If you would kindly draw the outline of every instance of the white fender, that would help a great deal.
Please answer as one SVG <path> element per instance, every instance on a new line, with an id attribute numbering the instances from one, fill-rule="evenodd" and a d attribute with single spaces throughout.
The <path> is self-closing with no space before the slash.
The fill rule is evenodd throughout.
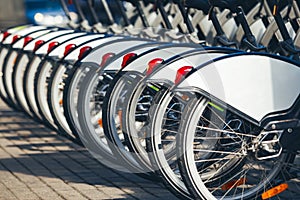
<path id="1" fill-rule="evenodd" d="M 189 76 L 182 82 L 178 85 L 178 89 L 186 89 L 191 87 L 200 89 L 210 94 L 240 111 L 259 122 L 263 119 L 263 117 L 270 113 L 287 109 L 291 107 L 299 96 L 300 92 L 300 67 L 293 64 L 273 57 L 266 56 L 259 54 L 248 54 L 244 55 L 236 55 L 218 60 L 214 62 L 201 67 L 195 72 Z"/>
<path id="2" fill-rule="evenodd" d="M 37 31 L 44 29 L 46 29 L 46 27 L 42 26 L 30 26 L 30 27 L 23 29 L 22 29 L 19 31 L 15 32 L 7 37 L 3 43 L 6 44 L 10 44 L 12 41 L 14 36 L 17 35 L 24 36 L 26 35 L 34 32 Z"/>
<path id="3" fill-rule="evenodd" d="M 5 31 L 11 34 L 13 34 L 21 30 L 28 28 L 32 26 L 33 25 L 29 24 L 27 25 L 23 25 L 10 28 L 6 30 Z M 3 33 L 0 33 L 0 41 L 4 40 L 3 39 Z"/>
<path id="4" fill-rule="evenodd" d="M 104 38 L 103 35 L 99 35 L 96 37 L 88 37 L 83 40 L 77 42 L 73 42 L 71 41 L 67 43 L 69 44 L 73 44 L 71 43 L 77 44 L 77 46 L 81 45 L 81 47 L 77 48 L 69 54 L 63 59 L 67 60 L 78 60 L 78 57 L 80 53 L 80 49 L 83 47 L 88 46 L 92 48 L 96 48 L 98 46 L 110 41 L 115 40 L 121 37 L 116 36 L 118 37 L 108 37 Z M 94 41 L 88 41 L 91 40 L 92 40 Z M 97 39 L 95 40 L 92 39 Z M 84 45 L 82 44 L 85 43 Z"/>
<path id="5" fill-rule="evenodd" d="M 50 32 L 31 41 L 24 47 L 24 50 L 33 50 L 35 46 L 35 43 L 39 40 L 49 41 L 54 38 L 65 34 L 75 32 L 72 30 L 60 30 L 58 31 Z"/>
<path id="6" fill-rule="evenodd" d="M 51 40 L 42 45 L 35 53 L 35 54 L 39 55 L 43 55 L 47 53 L 49 44 L 54 41 L 61 43 L 72 38 L 82 36 L 86 34 L 87 33 L 81 32 L 83 33 L 73 33 L 66 35 L 64 35 L 55 39 L 56 40 Z"/>
<path id="7" fill-rule="evenodd" d="M 132 62 L 124 68 L 124 71 L 135 71 L 143 73 L 146 69 L 148 66 L 148 62 L 155 58 L 161 58 L 165 60 L 174 56 L 181 53 L 191 50 L 196 48 L 196 46 L 184 46 L 186 47 L 180 46 L 171 46 L 167 47 L 163 47 L 154 51 L 148 53 L 140 57 Z"/>
<path id="8" fill-rule="evenodd" d="M 216 52 L 208 53 L 207 52 L 202 50 L 202 52 L 200 53 L 187 56 L 168 64 L 160 69 L 159 69 L 150 75 L 148 80 L 151 82 L 160 82 L 164 81 L 165 82 L 174 83 L 178 69 L 185 66 L 190 66 L 194 67 L 199 66 L 199 65 L 215 58 L 223 56 L 228 54 L 220 53 Z"/>
<path id="9" fill-rule="evenodd" d="M 116 41 L 99 48 L 98 48 L 91 52 L 87 57 L 82 60 L 82 62 L 94 62 L 98 64 L 100 64 L 102 60 L 102 56 L 107 53 L 113 53 L 117 54 L 133 46 L 139 45 L 151 42 L 152 41 L 144 40 L 145 39 L 137 40 L 131 40 L 127 38 L 122 39 L 122 37 L 121 36 L 117 37 L 112 37 L 105 41 L 107 42 L 112 41 Z M 97 45 L 98 46 L 105 43 L 102 42 L 101 44 Z"/>
<path id="10" fill-rule="evenodd" d="M 121 68 L 121 67 L 123 60 L 123 56 L 125 55 L 118 57 L 117 59 L 108 64 L 105 68 L 105 70 L 120 70 Z M 151 49 L 156 48 L 152 45 L 149 46 L 141 47 L 132 51 L 133 52 L 127 52 L 130 53 L 136 53 L 138 55 Z M 140 46 L 139 44 L 138 46 Z"/>
<path id="11" fill-rule="evenodd" d="M 33 38 L 37 38 L 41 36 L 50 32 L 50 30 L 43 30 L 39 31 L 32 33 L 27 36 L 29 36 Z M 15 49 L 22 49 L 24 46 L 24 40 L 26 39 L 22 38 L 18 40 L 12 47 Z"/>
<path id="12" fill-rule="evenodd" d="M 66 42 L 64 41 L 60 39 L 63 37 L 61 37 L 54 41 L 60 42 L 58 43 L 65 42 L 61 45 L 60 45 L 48 54 L 50 55 L 48 56 L 56 56 L 63 57 L 63 55 L 65 51 L 65 47 L 69 44 L 76 44 L 78 46 L 90 40 L 91 40 L 102 37 L 103 36 L 96 35 L 97 34 L 93 35 L 84 35 L 80 37 L 77 37 Z"/>

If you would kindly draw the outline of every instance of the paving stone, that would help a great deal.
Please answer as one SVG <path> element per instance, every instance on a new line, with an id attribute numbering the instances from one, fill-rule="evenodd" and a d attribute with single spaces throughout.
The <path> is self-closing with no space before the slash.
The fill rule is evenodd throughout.
<path id="1" fill-rule="evenodd" d="M 46 200 L 67 200 L 80 199 L 84 200 L 113 199 L 174 199 L 175 197 L 167 190 L 157 184 L 132 174 L 116 171 L 102 164 L 96 159 L 84 148 L 59 135 L 46 127 L 31 120 L 21 113 L 11 110 L 0 100 L 0 200 L 13 200 L 17 199 L 24 200 L 33 200 L 37 199 Z"/>
<path id="2" fill-rule="evenodd" d="M 0 192 L 1 190 L 0 195 L 0 199 L 3 200 L 1 199 L 6 200 L 14 200 L 18 198 L 4 185 L 5 184 L 0 183 Z"/>

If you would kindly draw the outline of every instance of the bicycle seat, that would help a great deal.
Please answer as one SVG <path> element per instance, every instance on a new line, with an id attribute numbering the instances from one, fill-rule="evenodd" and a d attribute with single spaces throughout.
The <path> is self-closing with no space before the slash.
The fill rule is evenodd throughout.
<path id="1" fill-rule="evenodd" d="M 192 8 L 203 11 L 206 14 L 208 14 L 210 8 L 210 4 L 209 4 L 208 0 L 173 0 L 174 3 L 180 4 L 180 3 L 184 5 L 184 6 L 188 8 Z"/>
<path id="2" fill-rule="evenodd" d="M 137 5 L 138 1 L 139 2 L 143 0 L 122 0 L 120 1 L 125 1 L 131 3 L 133 5 Z"/>
<path id="3" fill-rule="evenodd" d="M 249 7 L 249 6 L 257 3 L 257 0 L 209 0 L 210 5 L 215 6 L 213 7 L 218 7 L 222 9 L 228 9 L 232 11 L 232 12 L 236 12 L 236 8 L 239 6 L 245 7 Z"/>
<path id="4" fill-rule="evenodd" d="M 142 0 L 120 0 L 122 1 L 126 1 L 132 3 L 136 3 L 140 1 L 144 1 Z"/>
<path id="5" fill-rule="evenodd" d="M 156 0 L 143 0 L 144 3 L 148 4 L 148 3 L 152 4 L 156 3 Z"/>
<path id="6" fill-rule="evenodd" d="M 230 9 L 231 7 L 231 9 L 236 7 L 241 4 L 241 0 L 209 0 L 210 4 L 213 6 L 222 8 L 226 8 Z"/>

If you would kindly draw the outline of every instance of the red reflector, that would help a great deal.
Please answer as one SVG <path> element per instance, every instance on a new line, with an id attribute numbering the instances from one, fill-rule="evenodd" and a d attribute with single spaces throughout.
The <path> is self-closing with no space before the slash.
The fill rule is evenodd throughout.
<path id="1" fill-rule="evenodd" d="M 92 49 L 92 47 L 88 46 L 84 46 L 86 47 L 82 47 L 80 50 L 80 52 L 78 56 L 78 60 L 80 60 L 84 58 Z"/>
<path id="2" fill-rule="evenodd" d="M 53 49 L 59 45 L 59 43 L 55 41 L 50 43 L 49 43 L 47 52 L 50 53 Z"/>
<path id="3" fill-rule="evenodd" d="M 75 50 L 76 45 L 74 44 L 69 44 L 65 46 L 64 56 L 68 55 L 74 48 Z"/>
<path id="4" fill-rule="evenodd" d="M 25 47 L 29 42 L 33 40 L 33 38 L 28 36 L 24 38 L 24 42 L 23 47 Z"/>
<path id="5" fill-rule="evenodd" d="M 178 69 L 175 80 L 175 84 L 178 84 L 191 70 L 192 72 L 193 67 L 191 66 L 185 66 L 183 67 L 179 69 Z"/>
<path id="6" fill-rule="evenodd" d="M 10 33 L 6 31 L 6 32 L 3 33 L 2 43 L 10 34 L 11 36 L 11 33 Z"/>
<path id="7" fill-rule="evenodd" d="M 73 0 L 68 0 L 68 4 L 73 4 Z"/>
<path id="8" fill-rule="evenodd" d="M 137 57 L 137 54 L 135 53 L 129 53 L 123 56 L 123 60 L 121 66 L 123 68 L 131 62 Z"/>
<path id="9" fill-rule="evenodd" d="M 115 56 L 115 53 L 106 53 L 106 54 L 102 56 L 102 60 L 100 66 L 101 67 L 102 67 L 109 61 L 111 61 L 109 60 Z"/>
<path id="10" fill-rule="evenodd" d="M 155 68 L 156 67 L 164 61 L 162 58 L 156 58 L 152 60 L 148 63 L 148 65 L 146 73 L 148 75 L 152 73 Z"/>
<path id="11" fill-rule="evenodd" d="M 102 129 L 103 127 L 103 120 L 101 119 L 98 120 L 98 124 Z"/>
<path id="12" fill-rule="evenodd" d="M 15 35 L 14 37 L 13 35 L 12 44 L 13 44 L 21 38 L 21 36 L 19 35 Z"/>
<path id="13" fill-rule="evenodd" d="M 246 178 L 242 178 L 238 180 L 233 180 L 229 182 L 228 182 L 221 187 L 221 189 L 225 191 L 228 190 L 233 189 L 231 188 L 236 188 L 241 185 L 244 185 L 246 182 Z"/>
<path id="14" fill-rule="evenodd" d="M 44 40 L 39 40 L 35 42 L 34 51 L 35 51 L 42 46 L 45 42 Z"/>
<path id="15" fill-rule="evenodd" d="M 283 192 L 287 189 L 288 189 L 288 184 L 284 183 L 283 184 L 276 186 L 265 192 L 261 195 L 261 196 L 263 200 L 272 198 L 273 197 Z"/>

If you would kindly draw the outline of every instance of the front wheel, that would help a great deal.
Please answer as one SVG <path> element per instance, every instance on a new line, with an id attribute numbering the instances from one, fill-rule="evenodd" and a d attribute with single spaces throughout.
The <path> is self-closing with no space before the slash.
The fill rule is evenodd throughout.
<path id="1" fill-rule="evenodd" d="M 255 153 L 251 152 L 250 148 L 262 130 L 258 127 L 251 123 L 234 114 L 227 109 L 213 102 L 206 98 L 201 97 L 195 101 L 191 101 L 190 105 L 185 108 L 179 130 L 179 135 L 177 139 L 177 155 L 179 158 L 179 165 L 182 177 L 188 189 L 195 199 L 262 199 L 266 191 L 278 185 L 277 178 L 283 166 L 287 159 L 287 154 L 283 153 L 278 157 L 260 160 Z"/>

